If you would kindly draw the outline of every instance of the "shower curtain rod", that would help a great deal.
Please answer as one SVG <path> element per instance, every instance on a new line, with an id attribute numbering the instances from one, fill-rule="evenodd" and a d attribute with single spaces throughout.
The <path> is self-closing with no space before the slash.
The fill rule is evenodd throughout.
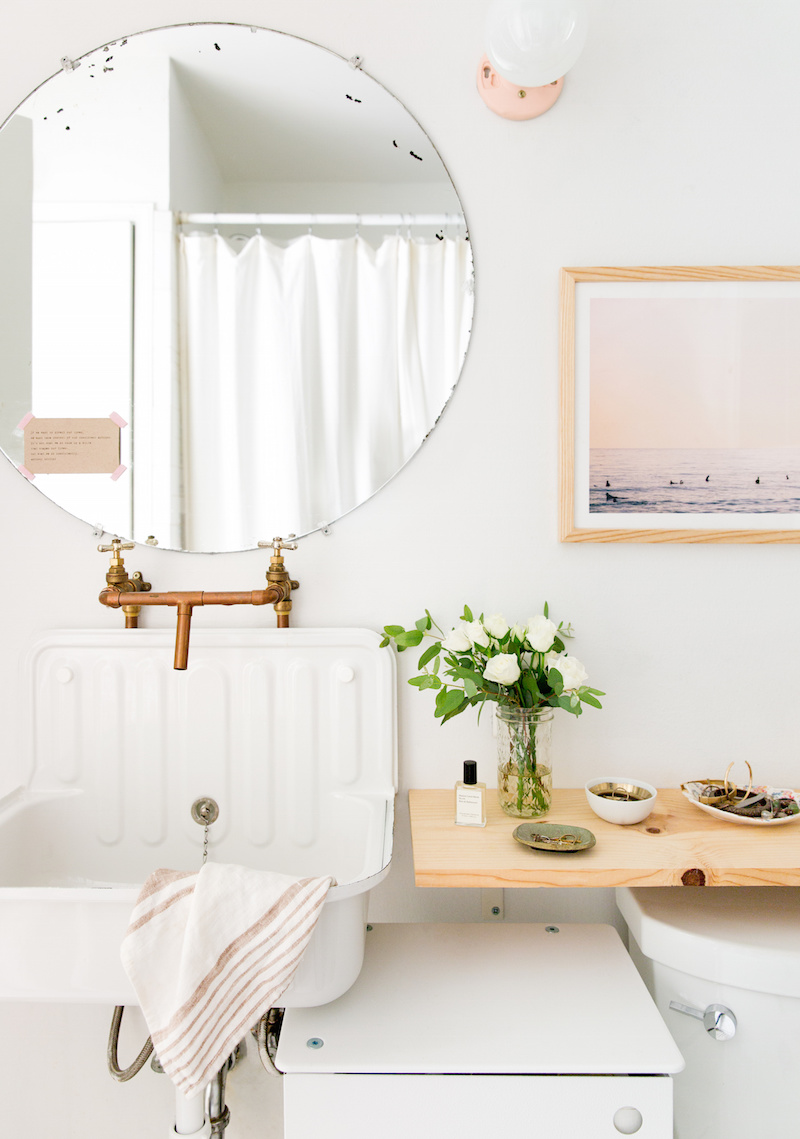
<path id="1" fill-rule="evenodd" d="M 303 225 L 348 225 L 381 226 L 424 225 L 430 226 L 465 225 L 464 215 L 439 213 L 421 214 L 403 214 L 397 213 L 373 214 L 271 213 L 187 213 L 177 212 L 176 217 L 177 224 L 216 224 Z"/>

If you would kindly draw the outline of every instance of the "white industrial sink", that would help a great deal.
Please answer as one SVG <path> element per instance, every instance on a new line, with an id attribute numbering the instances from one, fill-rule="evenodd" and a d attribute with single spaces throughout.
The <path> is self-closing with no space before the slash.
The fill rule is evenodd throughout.
<path id="1" fill-rule="evenodd" d="M 0 799 L 0 999 L 137 1003 L 119 959 L 119 948 L 141 883 L 155 868 L 200 869 L 204 832 L 189 814 L 194 800 L 208 795 L 218 802 L 221 816 L 209 831 L 209 859 L 301 876 L 331 874 L 336 879 L 297 975 L 282 1001 L 288 1008 L 326 1003 L 344 993 L 358 976 L 362 964 L 368 891 L 388 873 L 392 850 L 396 772 L 394 659 L 366 630 L 194 631 L 189 671 L 177 675 L 171 668 L 172 636 L 161 632 L 59 633 L 36 646 L 29 660 L 28 732 L 31 743 L 29 783 Z"/>

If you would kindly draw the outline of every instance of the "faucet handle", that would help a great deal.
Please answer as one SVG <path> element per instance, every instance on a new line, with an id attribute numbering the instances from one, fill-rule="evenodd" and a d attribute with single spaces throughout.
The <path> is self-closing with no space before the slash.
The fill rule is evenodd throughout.
<path id="1" fill-rule="evenodd" d="M 281 537 L 275 537 L 271 542 L 261 541 L 257 541 L 258 548 L 271 548 L 273 551 L 273 556 L 281 556 L 282 549 L 291 550 L 297 550 L 297 542 L 286 541 Z M 289 534 L 287 538 L 291 539 L 295 538 L 296 534 Z"/>
<path id="2" fill-rule="evenodd" d="M 108 553 L 112 553 L 114 558 L 120 558 L 121 550 L 130 550 L 135 548 L 135 543 L 124 543 L 118 538 L 114 538 L 110 545 L 99 545 L 97 548 L 98 552 Z"/>

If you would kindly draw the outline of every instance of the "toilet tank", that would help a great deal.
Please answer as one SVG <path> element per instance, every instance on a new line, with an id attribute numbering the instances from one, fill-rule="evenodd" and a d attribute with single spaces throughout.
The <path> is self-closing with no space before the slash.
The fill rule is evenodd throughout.
<path id="1" fill-rule="evenodd" d="M 783 1099 L 781 1089 L 793 1087 L 800 1064 L 800 889 L 788 887 L 669 888 L 617 889 L 617 905 L 628 927 L 629 951 L 685 1059 L 687 1068 L 675 1078 L 674 1120 L 676 1139 L 751 1139 L 761 1135 L 790 1136 L 800 1132 L 795 1108 Z M 703 1012 L 710 1004 L 722 1005 L 736 1016 L 736 1031 L 730 1039 L 716 1039 L 707 1033 L 701 1020 L 670 1007 L 673 1002 Z"/>

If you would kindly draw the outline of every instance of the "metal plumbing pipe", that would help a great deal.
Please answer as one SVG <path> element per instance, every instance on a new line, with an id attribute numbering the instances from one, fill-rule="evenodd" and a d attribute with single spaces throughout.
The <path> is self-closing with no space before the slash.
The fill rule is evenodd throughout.
<path id="1" fill-rule="evenodd" d="M 116 1006 L 112 1018 L 107 1049 L 107 1057 L 109 1072 L 118 1082 L 124 1082 L 134 1077 L 144 1065 L 153 1051 L 152 1039 L 148 1037 L 138 1056 L 128 1068 L 120 1069 L 118 1061 L 118 1050 L 119 1034 L 125 1006 Z"/>

